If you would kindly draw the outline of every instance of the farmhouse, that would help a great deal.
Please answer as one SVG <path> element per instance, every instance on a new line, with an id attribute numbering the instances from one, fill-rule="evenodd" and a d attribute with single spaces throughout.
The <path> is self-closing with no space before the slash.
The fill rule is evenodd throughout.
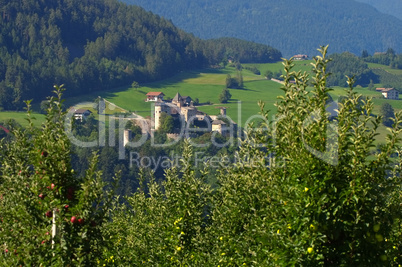
<path id="1" fill-rule="evenodd" d="M 149 102 L 154 102 L 163 101 L 163 97 L 165 96 L 163 92 L 150 92 L 146 94 L 147 98 L 146 101 Z"/>
<path id="2" fill-rule="evenodd" d="M 398 100 L 399 98 L 399 91 L 394 88 L 376 88 L 376 92 L 377 91 L 381 92 L 383 96 L 387 99 L 393 99 Z"/>
<path id="3" fill-rule="evenodd" d="M 83 120 L 87 119 L 87 118 L 92 112 L 90 110 L 84 109 L 76 109 L 74 112 L 74 118 L 77 120 L 83 121 Z"/>
<path id="4" fill-rule="evenodd" d="M 302 54 L 296 54 L 298 55 L 294 55 L 293 58 L 295 60 L 306 60 L 308 59 L 308 55 Z"/>

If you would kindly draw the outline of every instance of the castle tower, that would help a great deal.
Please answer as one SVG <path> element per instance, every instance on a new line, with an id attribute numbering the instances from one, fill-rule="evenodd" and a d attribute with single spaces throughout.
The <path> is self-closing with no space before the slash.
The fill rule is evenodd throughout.
<path id="1" fill-rule="evenodd" d="M 172 100 L 172 103 L 181 108 L 183 105 L 183 101 L 182 97 L 178 92 Z"/>
<path id="2" fill-rule="evenodd" d="M 156 105 L 155 103 L 155 109 L 154 116 L 155 122 L 154 120 L 155 130 L 158 130 L 160 126 L 160 121 L 161 113 L 163 112 L 162 108 L 162 104 L 157 103 Z"/>

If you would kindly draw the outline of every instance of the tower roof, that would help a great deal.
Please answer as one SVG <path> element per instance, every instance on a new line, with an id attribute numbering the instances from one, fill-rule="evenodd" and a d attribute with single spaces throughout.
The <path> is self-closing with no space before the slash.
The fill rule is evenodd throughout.
<path id="1" fill-rule="evenodd" d="M 173 101 L 181 101 L 182 100 L 182 96 L 177 92 L 177 93 L 173 99 Z"/>

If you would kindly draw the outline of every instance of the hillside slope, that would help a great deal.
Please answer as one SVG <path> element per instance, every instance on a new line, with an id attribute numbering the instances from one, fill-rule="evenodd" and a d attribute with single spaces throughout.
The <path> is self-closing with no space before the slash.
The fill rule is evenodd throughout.
<path id="1" fill-rule="evenodd" d="M 169 77 L 183 70 L 199 68 L 221 62 L 224 57 L 230 56 L 230 50 L 240 52 L 236 55 L 244 61 L 255 60 L 255 55 L 260 55 L 264 62 L 279 60 L 282 55 L 279 51 L 267 46 L 234 39 L 207 42 L 193 36 L 176 27 L 172 23 L 137 6 L 129 6 L 116 0 L 12 0 L 8 1 L 0 1 L 0 109 L 15 109 L 22 106 L 22 100 L 33 99 L 39 101 L 50 95 L 54 84 L 65 84 L 68 89 L 67 95 L 75 95 L 127 85 L 135 81 L 142 83 Z"/>
<path id="2" fill-rule="evenodd" d="M 316 0 L 287 0 L 283 1 L 265 0 L 248 1 L 244 0 L 222 0 L 218 1 L 206 0 L 122 0 L 128 3 L 140 5 L 146 9 L 172 20 L 176 25 L 202 38 L 215 38 L 223 36 L 230 36 L 271 45 L 280 49 L 286 57 L 299 53 L 316 55 L 316 48 L 320 45 L 330 44 L 330 52 L 340 52 L 349 51 L 358 55 L 365 49 L 371 53 L 378 51 L 384 51 L 389 47 L 394 48 L 397 52 L 402 51 L 402 21 L 395 18 L 381 13 L 371 6 L 351 0 L 326 1 Z"/>

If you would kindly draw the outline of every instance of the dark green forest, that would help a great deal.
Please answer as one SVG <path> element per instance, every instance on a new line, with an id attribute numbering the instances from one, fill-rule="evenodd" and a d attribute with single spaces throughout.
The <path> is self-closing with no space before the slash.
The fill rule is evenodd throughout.
<path id="1" fill-rule="evenodd" d="M 347 77 L 355 76 L 356 85 L 367 87 L 371 84 L 378 83 L 384 84 L 387 87 L 392 87 L 402 91 L 402 81 L 400 77 L 389 72 L 381 68 L 369 68 L 368 63 L 375 63 L 390 67 L 394 69 L 402 69 L 402 54 L 397 55 L 393 49 L 389 48 L 386 52 L 371 55 L 365 50 L 363 51 L 361 56 L 359 57 L 349 52 L 337 53 L 331 55 L 332 61 L 328 63 L 328 70 L 332 73 L 328 78 L 328 84 L 331 86 L 338 86 L 347 87 Z"/>
<path id="2" fill-rule="evenodd" d="M 262 0 L 251 1 L 241 0 L 222 0 L 218 1 L 208 0 L 166 0 L 162 1 L 152 0 L 121 0 L 124 2 L 141 6 L 148 10 L 172 20 L 177 26 L 202 38 L 216 38 L 224 36 L 234 37 L 271 45 L 280 49 L 286 58 L 300 53 L 311 55 L 316 55 L 316 46 L 331 44 L 331 51 L 338 53 L 349 51 L 359 56 L 365 48 L 371 53 L 378 51 L 384 51 L 390 47 L 402 52 L 402 21 L 392 16 L 381 13 L 373 7 L 356 1 L 344 0 L 332 1 L 310 0 L 288 0 L 284 1 Z"/>
<path id="3" fill-rule="evenodd" d="M 199 68 L 220 63 L 224 58 L 232 57 L 245 62 L 255 60 L 256 56 L 264 62 L 278 61 L 282 55 L 279 51 L 268 46 L 232 39 L 219 40 L 206 42 L 177 28 L 169 21 L 135 6 L 128 6 L 116 0 L 62 0 L 56 1 L 46 0 L 0 1 L 0 107 L 4 109 L 20 109 L 23 105 L 22 101 L 27 99 L 42 100 L 49 95 L 54 84 L 65 84 L 69 89 L 66 95 L 76 95 L 130 84 L 134 81 L 145 82 L 166 78 L 182 70 Z M 237 54 L 230 54 L 235 50 Z"/>

